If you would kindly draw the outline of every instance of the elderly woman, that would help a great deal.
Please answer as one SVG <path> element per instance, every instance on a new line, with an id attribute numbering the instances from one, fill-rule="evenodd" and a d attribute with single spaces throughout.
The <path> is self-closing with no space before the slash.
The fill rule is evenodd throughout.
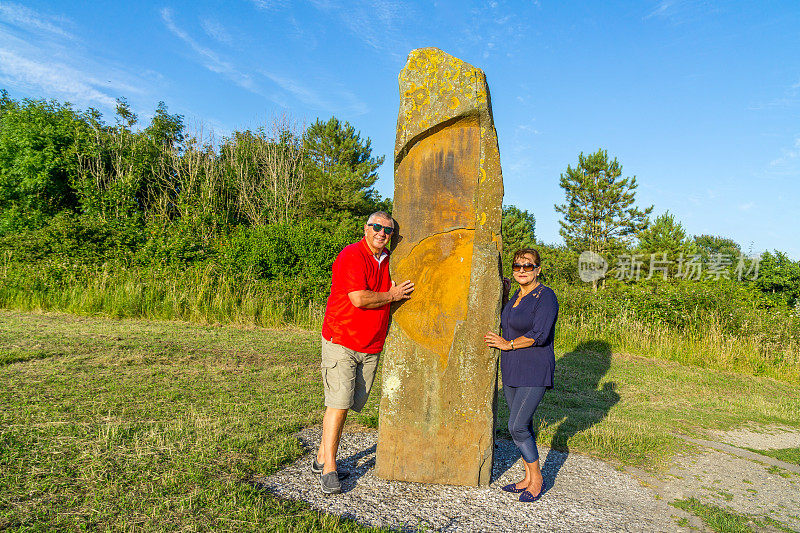
<path id="1" fill-rule="evenodd" d="M 525 467 L 524 480 L 504 486 L 503 490 L 514 493 L 521 493 L 519 500 L 523 502 L 533 502 L 539 499 L 544 489 L 533 425 L 533 415 L 547 389 L 552 388 L 555 362 L 553 342 L 556 321 L 558 314 L 558 303 L 554 290 L 538 282 L 541 266 L 539 252 L 533 249 L 523 249 L 515 252 L 512 267 L 513 276 L 519 287 L 504 306 L 501 315 L 502 336 L 489 332 L 484 336 L 487 345 L 501 350 L 501 370 L 504 393 L 510 412 L 508 428 L 515 443 L 521 453 Z"/>

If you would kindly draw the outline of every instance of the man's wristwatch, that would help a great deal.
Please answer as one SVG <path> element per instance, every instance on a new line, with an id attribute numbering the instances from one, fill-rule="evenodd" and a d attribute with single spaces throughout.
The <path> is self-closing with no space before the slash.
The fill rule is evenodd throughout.
<path id="1" fill-rule="evenodd" d="M 514 340 L 511 340 L 510 343 L 510 350 L 514 350 Z"/>

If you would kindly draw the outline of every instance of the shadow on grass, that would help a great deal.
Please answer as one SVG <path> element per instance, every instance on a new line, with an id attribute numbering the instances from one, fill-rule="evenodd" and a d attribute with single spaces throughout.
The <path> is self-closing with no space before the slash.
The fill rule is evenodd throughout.
<path id="1" fill-rule="evenodd" d="M 555 386 L 545 397 L 547 401 L 540 416 L 551 424 L 561 420 L 550 442 L 550 448 L 542 468 L 543 476 L 547 485 L 551 488 L 570 452 L 569 443 L 575 435 L 584 431 L 603 420 L 611 409 L 620 399 L 615 382 L 605 382 L 600 388 L 600 382 L 611 366 L 611 346 L 605 341 L 586 341 L 580 343 L 572 350 L 557 360 L 555 372 Z"/>
<path id="2" fill-rule="evenodd" d="M 547 391 L 541 404 L 534 415 L 533 428 L 539 427 L 543 420 L 550 427 L 558 425 L 549 444 L 550 449 L 541 467 L 546 487 L 552 486 L 570 452 L 569 444 L 573 437 L 603 420 L 620 398 L 614 382 L 605 382 L 601 388 L 600 383 L 611 366 L 611 346 L 605 341 L 587 341 L 581 343 L 556 361 L 554 389 Z M 516 448 L 512 443 L 507 429 L 508 407 L 501 393 L 501 401 L 499 405 L 498 420 L 499 435 L 509 441 L 497 443 L 498 459 L 493 474 L 493 480 L 503 475 L 519 458 L 519 452 L 502 453 L 504 446 Z"/>
<path id="3" fill-rule="evenodd" d="M 54 352 L 45 350 L 27 350 L 20 349 L 16 350 L 0 350 L 0 366 L 4 366 L 7 365 L 52 357 L 58 355 L 62 355 L 58 352 Z"/>

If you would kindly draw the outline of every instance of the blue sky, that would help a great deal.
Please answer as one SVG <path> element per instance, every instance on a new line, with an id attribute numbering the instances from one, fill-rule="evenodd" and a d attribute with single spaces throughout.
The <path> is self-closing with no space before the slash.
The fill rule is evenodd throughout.
<path id="1" fill-rule="evenodd" d="M 561 243 L 554 205 L 565 200 L 557 180 L 568 164 L 576 165 L 578 154 L 605 148 L 622 163 L 624 174 L 637 176 L 639 205 L 655 205 L 654 215 L 670 210 L 690 233 L 731 236 L 748 252 L 779 249 L 800 260 L 799 214 L 800 186 L 800 2 L 728 2 L 665 0 L 625 2 L 471 1 L 398 2 L 390 0 L 231 1 L 223 2 L 0 2 L 0 84 L 15 97 L 41 97 L 72 101 L 78 108 L 97 107 L 111 122 L 115 98 L 125 96 L 144 122 L 162 99 L 172 113 L 183 113 L 190 128 L 212 129 L 219 135 L 265 123 L 275 116 L 288 114 L 301 123 L 334 116 L 348 121 L 372 141 L 375 155 L 388 155 L 376 187 L 385 196 L 393 195 L 392 154 L 398 103 L 397 76 L 410 49 L 434 45 L 486 71 L 490 87 L 506 191 L 505 201 L 535 213 L 538 239 Z"/>

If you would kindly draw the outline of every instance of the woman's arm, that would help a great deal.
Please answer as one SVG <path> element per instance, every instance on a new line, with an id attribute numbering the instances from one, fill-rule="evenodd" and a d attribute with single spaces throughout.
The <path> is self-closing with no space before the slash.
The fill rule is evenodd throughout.
<path id="1" fill-rule="evenodd" d="M 528 347 L 533 345 L 536 343 L 533 339 L 523 336 L 518 337 L 512 340 L 507 340 L 500 336 L 492 332 L 487 332 L 484 338 L 487 346 L 500 349 L 506 351 Z"/>
<path id="2" fill-rule="evenodd" d="M 487 346 L 507 351 L 518 349 L 545 343 L 557 317 L 558 309 L 558 304 L 554 292 L 548 292 L 548 296 L 543 296 L 543 300 L 539 303 L 533 316 L 531 329 L 523 335 L 516 338 L 507 340 L 499 335 L 488 331 L 484 338 Z"/>
<path id="3" fill-rule="evenodd" d="M 548 290 L 547 293 L 543 294 L 533 316 L 531 329 L 524 334 L 524 337 L 534 340 L 533 345 L 540 345 L 545 344 L 550 333 L 557 318 L 558 310 L 558 303 L 554 292 Z"/>

